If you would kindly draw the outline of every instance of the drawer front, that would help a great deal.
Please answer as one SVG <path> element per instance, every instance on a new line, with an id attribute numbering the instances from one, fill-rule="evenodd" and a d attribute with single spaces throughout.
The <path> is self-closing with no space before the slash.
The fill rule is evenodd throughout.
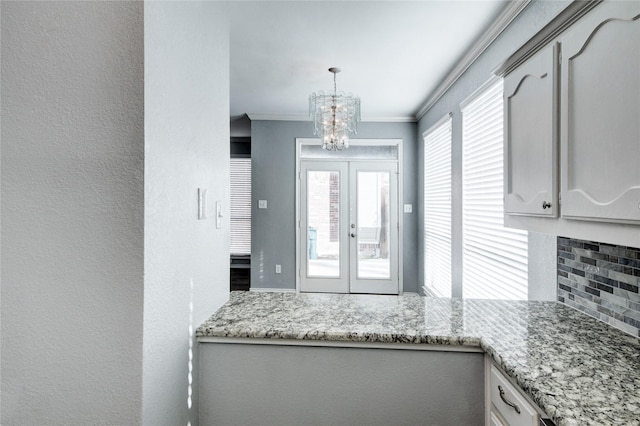
<path id="1" fill-rule="evenodd" d="M 490 379 L 490 396 L 492 405 L 509 426 L 539 426 L 539 414 L 532 405 L 521 396 L 519 391 L 510 383 L 494 365 L 492 365 Z"/>

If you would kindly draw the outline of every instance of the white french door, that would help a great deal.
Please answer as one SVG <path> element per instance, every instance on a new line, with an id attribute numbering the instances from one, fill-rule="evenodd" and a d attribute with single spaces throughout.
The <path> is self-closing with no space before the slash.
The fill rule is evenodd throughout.
<path id="1" fill-rule="evenodd" d="M 300 164 L 300 240 L 298 244 L 300 264 L 300 292 L 359 293 L 398 294 L 398 260 L 398 166 L 396 162 L 374 161 L 312 161 L 302 160 Z"/>

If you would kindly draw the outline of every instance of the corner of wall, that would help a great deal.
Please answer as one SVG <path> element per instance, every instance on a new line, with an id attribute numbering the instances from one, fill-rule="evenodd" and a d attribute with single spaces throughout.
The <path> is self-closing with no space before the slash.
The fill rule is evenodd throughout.
<path id="1" fill-rule="evenodd" d="M 229 172 L 230 164 L 229 99 L 229 48 L 226 22 L 217 2 L 145 2 L 145 269 L 143 391 L 143 424 L 154 425 L 198 424 L 198 344 L 194 330 L 229 298 Z M 206 219 L 198 220 L 198 188 L 207 189 L 206 203 L 209 213 Z M 215 213 L 216 203 L 222 205 L 222 227 L 216 227 Z"/>

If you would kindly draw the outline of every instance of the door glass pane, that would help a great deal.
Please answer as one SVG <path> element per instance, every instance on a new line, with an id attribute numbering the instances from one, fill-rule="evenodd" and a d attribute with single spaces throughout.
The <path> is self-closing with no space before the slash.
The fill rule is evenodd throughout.
<path id="1" fill-rule="evenodd" d="M 357 221 L 358 225 L 357 240 L 357 272 L 358 278 L 373 278 L 386 279 L 390 278 L 390 242 L 389 238 L 390 224 L 390 177 L 389 172 L 357 172 Z"/>
<path id="2" fill-rule="evenodd" d="M 307 178 L 307 219 L 308 223 L 307 238 L 307 275 L 315 277 L 340 277 L 340 205 L 339 201 L 340 179 L 340 173 L 336 171 L 308 171 Z"/>

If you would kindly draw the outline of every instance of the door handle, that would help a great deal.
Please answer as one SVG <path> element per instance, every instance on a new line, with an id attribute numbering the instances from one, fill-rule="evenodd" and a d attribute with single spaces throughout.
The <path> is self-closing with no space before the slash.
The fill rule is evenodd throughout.
<path id="1" fill-rule="evenodd" d="M 502 387 L 498 384 L 499 395 L 503 402 L 514 409 L 518 415 L 519 414 L 521 413 L 520 408 L 514 403 L 505 398 L 505 392 Z"/>

